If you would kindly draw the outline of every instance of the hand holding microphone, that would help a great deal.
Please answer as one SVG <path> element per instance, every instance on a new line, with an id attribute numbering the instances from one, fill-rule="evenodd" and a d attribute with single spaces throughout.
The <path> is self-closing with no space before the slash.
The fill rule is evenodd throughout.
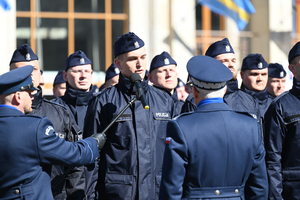
<path id="1" fill-rule="evenodd" d="M 136 73 L 132 73 L 130 76 L 130 80 L 133 85 L 134 83 L 134 85 L 136 89 L 136 95 L 138 100 L 140 100 L 145 110 L 149 109 L 149 105 L 142 88 L 141 83 L 141 79 L 140 75 Z"/>

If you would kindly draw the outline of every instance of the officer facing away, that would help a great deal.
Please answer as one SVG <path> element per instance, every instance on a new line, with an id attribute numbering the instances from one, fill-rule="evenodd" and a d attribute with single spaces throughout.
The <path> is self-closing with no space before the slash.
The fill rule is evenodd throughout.
<path id="1" fill-rule="evenodd" d="M 43 169 L 44 165 L 55 164 L 70 166 L 75 165 L 83 165 L 93 163 L 99 155 L 96 139 L 90 138 L 73 143 L 68 142 L 57 136 L 49 119 L 34 115 L 24 115 L 31 112 L 32 97 L 31 92 L 36 89 L 33 85 L 31 74 L 33 71 L 33 66 L 29 65 L 15 69 L 0 76 L 0 123 L 1 127 L 0 134 L 0 140 L 1 144 L 0 149 L 0 199 L 29 199 L 34 200 L 38 199 L 49 200 L 53 200 L 50 182 L 50 174 Z"/>
<path id="2" fill-rule="evenodd" d="M 268 75 L 267 90 L 270 98 L 272 99 L 278 96 L 285 91 L 286 77 L 286 72 L 281 64 L 275 63 L 270 63 L 268 69 Z"/>
<path id="3" fill-rule="evenodd" d="M 237 73 L 237 65 L 236 56 L 232 47 L 228 39 L 224 38 L 223 40 L 217 41 L 209 46 L 205 54 L 205 55 L 213 58 L 219 61 L 225 65 L 232 73 L 232 79 L 227 82 L 227 89 L 224 98 L 225 103 L 232 109 L 236 111 L 248 112 L 259 120 L 260 120 L 260 114 L 258 106 L 258 102 L 250 95 L 242 91 L 238 88 Z M 182 112 L 186 112 L 196 109 L 196 105 L 194 104 L 190 94 L 187 99 L 182 109 Z"/>
<path id="4" fill-rule="evenodd" d="M 226 82 L 232 78 L 232 72 L 220 62 L 210 57 L 204 56 L 195 56 L 188 61 L 187 67 L 193 86 L 193 93 L 197 108 L 195 112 L 185 113 L 170 121 L 167 126 L 166 146 L 163 164 L 162 178 L 159 198 L 162 200 L 191 199 L 251 199 L 266 200 L 268 192 L 268 183 L 265 162 L 265 152 L 261 138 L 260 125 L 247 113 L 239 113 L 232 110 L 223 102 L 223 97 L 226 91 Z"/>

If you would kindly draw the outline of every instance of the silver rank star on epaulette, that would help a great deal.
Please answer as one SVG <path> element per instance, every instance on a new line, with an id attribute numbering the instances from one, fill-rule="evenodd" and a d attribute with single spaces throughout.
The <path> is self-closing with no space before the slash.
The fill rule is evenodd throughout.
<path id="1" fill-rule="evenodd" d="M 27 61 L 31 60 L 31 57 L 29 53 L 26 54 L 26 59 Z"/>
<path id="2" fill-rule="evenodd" d="M 80 59 L 80 64 L 85 64 L 85 59 L 83 58 Z"/>
<path id="3" fill-rule="evenodd" d="M 280 77 L 283 77 L 284 76 L 284 72 L 282 70 L 280 73 Z"/>
<path id="4" fill-rule="evenodd" d="M 167 65 L 171 64 L 170 63 L 169 59 L 167 58 L 164 59 L 164 64 Z"/>
<path id="5" fill-rule="evenodd" d="M 137 40 L 134 44 L 135 48 L 139 48 L 140 47 L 138 42 Z"/>
<path id="6" fill-rule="evenodd" d="M 263 68 L 263 66 L 261 62 L 258 63 L 258 68 L 261 69 Z"/>
<path id="7" fill-rule="evenodd" d="M 226 52 L 230 52 L 230 46 L 228 45 L 226 45 L 225 50 Z"/>

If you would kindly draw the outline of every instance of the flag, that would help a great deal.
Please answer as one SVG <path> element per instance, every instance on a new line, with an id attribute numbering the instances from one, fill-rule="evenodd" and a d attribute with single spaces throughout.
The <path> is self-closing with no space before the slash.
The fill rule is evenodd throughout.
<path id="1" fill-rule="evenodd" d="M 169 144 L 172 138 L 170 137 L 166 137 L 165 144 Z"/>
<path id="2" fill-rule="evenodd" d="M 249 22 L 250 16 L 253 13 L 255 13 L 255 9 L 249 0 L 198 0 L 198 4 L 204 5 L 210 8 L 211 11 L 221 15 L 229 17 L 233 19 L 237 24 L 238 28 L 240 31 L 244 29 L 248 22 Z"/>
<path id="3" fill-rule="evenodd" d="M 7 11 L 11 9 L 11 7 L 9 3 L 8 4 L 7 0 L 0 0 L 0 7 L 1 7 L 5 10 Z"/>

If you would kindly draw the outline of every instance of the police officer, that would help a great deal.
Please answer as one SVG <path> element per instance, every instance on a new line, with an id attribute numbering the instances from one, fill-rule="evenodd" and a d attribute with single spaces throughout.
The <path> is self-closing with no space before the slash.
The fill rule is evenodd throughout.
<path id="1" fill-rule="evenodd" d="M 268 67 L 268 75 L 267 90 L 270 98 L 272 99 L 278 96 L 285 91 L 286 77 L 286 72 L 281 64 L 275 63 L 270 63 Z"/>
<path id="2" fill-rule="evenodd" d="M 178 97 L 176 87 L 178 83 L 176 67 L 177 65 L 176 61 L 171 57 L 169 53 L 164 51 L 160 54 L 155 56 L 151 61 L 149 75 L 148 73 L 149 80 L 153 85 L 153 86 L 166 92 L 173 98 L 178 115 L 179 113 L 180 115 L 181 108 L 183 104 L 183 102 L 178 100 Z"/>
<path id="3" fill-rule="evenodd" d="M 164 148 L 165 132 L 167 123 L 173 116 L 173 100 L 167 93 L 148 85 L 148 81 L 143 80 L 141 84 L 144 94 L 148 102 L 150 108 L 146 111 L 140 100 L 136 101 L 118 118 L 116 123 L 106 132 L 107 138 L 106 143 L 101 151 L 101 159 L 99 163 L 99 176 L 98 181 L 99 199 L 156 199 L 158 195 L 161 176 L 161 172 Z M 102 132 L 112 120 L 127 104 L 129 100 L 135 96 L 136 92 L 136 88 L 132 86 L 129 79 L 132 73 L 138 73 L 142 80 L 145 76 L 146 68 L 146 49 L 143 40 L 133 33 L 129 32 L 117 38 L 113 46 L 115 58 L 114 63 L 120 69 L 119 82 L 115 86 L 107 88 L 103 93 L 96 94 L 94 98 L 90 101 L 85 120 L 84 137 L 90 136 L 90 134 Z"/>
<path id="4" fill-rule="evenodd" d="M 39 85 L 40 75 L 40 69 L 37 55 L 32 51 L 31 47 L 27 44 L 23 44 L 16 49 L 13 54 L 10 63 L 10 70 L 20 68 L 27 65 L 31 65 L 35 68 L 32 73 L 33 85 L 39 89 L 35 95 L 32 104 L 32 110 L 31 114 L 46 117 L 52 122 L 55 132 L 59 137 L 63 138 L 68 141 L 77 141 L 80 136 L 82 132 L 70 115 L 67 109 L 63 106 L 54 102 L 52 102 L 44 98 L 42 94 L 42 90 Z M 72 194 L 79 198 L 79 194 L 83 193 L 84 189 L 83 185 L 78 182 L 78 178 L 84 172 L 75 170 L 66 177 L 66 182 L 64 181 L 67 185 L 61 183 L 61 187 L 54 189 L 55 193 L 55 199 L 65 199 L 67 196 L 71 198 L 76 199 Z M 65 166 L 54 165 L 52 169 L 51 179 L 54 180 L 65 173 Z M 50 168 L 46 170 L 51 170 Z"/>
<path id="5" fill-rule="evenodd" d="M 72 117 L 80 128 L 82 131 L 84 128 L 84 120 L 89 101 L 93 98 L 92 81 L 92 74 L 93 72 L 92 67 L 92 63 L 83 51 L 80 50 L 75 52 L 68 57 L 66 61 L 66 65 L 65 70 L 63 73 L 63 77 L 66 82 L 66 91 L 64 95 L 53 100 L 52 101 L 56 102 L 66 107 L 70 113 Z M 88 200 L 93 193 L 89 191 L 94 191 L 95 184 L 95 180 L 90 180 L 90 175 L 93 171 L 95 166 L 90 166 L 87 168 L 85 168 L 85 174 L 80 178 L 81 184 L 86 184 L 85 189 L 86 187 L 85 195 L 87 196 Z"/>
<path id="6" fill-rule="evenodd" d="M 99 92 L 100 91 L 105 88 L 112 86 L 113 86 L 118 83 L 119 79 L 120 70 L 116 67 L 114 63 L 113 62 L 107 70 L 106 69 L 105 83 L 99 88 Z"/>
<path id="7" fill-rule="evenodd" d="M 54 80 L 53 85 L 53 93 L 54 97 L 58 97 L 63 96 L 66 90 L 66 82 L 63 78 L 63 70 L 60 70 L 57 74 Z"/>
<path id="8" fill-rule="evenodd" d="M 49 172 L 45 171 L 44 166 L 49 164 L 74 165 L 82 165 L 92 163 L 99 156 L 96 139 L 90 138 L 74 143 L 68 142 L 57 136 L 49 119 L 34 115 L 23 115 L 31 112 L 32 97 L 31 92 L 36 89 L 32 83 L 31 74 L 33 70 L 32 66 L 30 65 L 15 69 L 0 76 L 0 122 L 1 126 L 0 135 L 0 140 L 1 144 L 0 149 L 0 199 L 29 199 L 34 200 L 38 199 L 49 200 L 54 198 L 51 193 L 50 176 Z"/>
<path id="9" fill-rule="evenodd" d="M 294 76 L 292 89 L 275 98 L 269 107 L 265 115 L 265 136 L 264 140 L 266 151 L 266 162 L 270 187 L 269 200 L 285 199 L 300 199 L 300 195 L 299 191 L 300 185 L 300 181 L 299 176 L 300 172 L 300 168 L 299 164 L 300 160 L 300 154 L 299 156 L 300 146 L 299 140 L 300 134 L 300 58 L 300 41 L 293 46 L 288 55 L 289 65 L 289 69 L 293 74 Z"/>
<path id="10" fill-rule="evenodd" d="M 267 88 L 266 89 L 268 78 L 268 63 L 266 62 L 261 54 L 248 54 L 243 60 L 241 72 L 242 83 L 241 88 L 243 91 L 255 98 L 259 105 L 260 117 L 262 117 L 263 118 L 265 113 L 269 106 L 272 100 L 272 99 L 268 97 Z"/>
<path id="11" fill-rule="evenodd" d="M 258 103 L 252 96 L 238 89 L 237 72 L 237 65 L 236 56 L 232 47 L 228 39 L 224 37 L 224 39 L 216 42 L 210 45 L 205 54 L 207 56 L 214 58 L 224 64 L 233 74 L 232 79 L 227 82 L 227 89 L 224 98 L 225 103 L 232 109 L 236 111 L 248 112 L 253 115 L 259 122 L 260 111 L 259 113 Z M 189 97 L 184 106 L 182 111 L 187 112 L 191 108 L 196 109 L 196 105 L 192 106 L 186 104 L 190 104 L 193 100 Z"/>
<path id="12" fill-rule="evenodd" d="M 178 79 L 178 83 L 176 87 L 177 96 L 178 100 L 185 102 L 183 101 L 185 101 L 187 97 L 191 92 L 188 86 L 179 78 Z"/>
<path id="13" fill-rule="evenodd" d="M 260 127 L 256 120 L 246 113 L 238 113 L 232 110 L 223 102 L 223 98 L 226 88 L 226 82 L 232 78 L 232 72 L 220 62 L 208 56 L 195 56 L 188 61 L 187 67 L 193 86 L 193 93 L 197 108 L 195 112 L 183 114 L 168 123 L 167 130 L 166 146 L 163 164 L 163 172 L 159 197 L 163 200 L 190 199 L 256 199 L 266 200 L 268 193 L 268 183 L 265 162 L 265 152 L 261 138 Z"/>

